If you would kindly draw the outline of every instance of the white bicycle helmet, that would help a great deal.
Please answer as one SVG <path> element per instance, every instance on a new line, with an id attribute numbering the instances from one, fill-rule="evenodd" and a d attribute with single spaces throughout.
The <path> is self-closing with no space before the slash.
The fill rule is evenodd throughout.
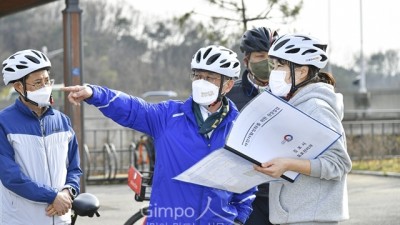
<path id="1" fill-rule="evenodd" d="M 205 70 L 217 73 L 233 78 L 239 78 L 240 72 L 240 63 L 235 52 L 222 46 L 210 45 L 211 46 L 204 47 L 198 50 L 194 55 L 191 62 L 191 70 L 198 69 Z"/>
<path id="2" fill-rule="evenodd" d="M 289 35 L 285 35 L 276 40 L 269 50 L 269 55 L 286 60 L 293 63 L 301 65 L 312 65 L 320 69 L 324 68 L 328 62 L 328 58 L 326 52 L 325 52 L 327 45 L 322 43 L 317 39 L 313 37 L 305 35 L 295 34 L 291 34 Z"/>
<path id="3" fill-rule="evenodd" d="M 41 52 L 33 49 L 29 49 L 27 50 L 23 50 L 15 53 L 5 60 L 3 62 L 3 67 L 2 71 L 3 75 L 3 80 L 6 86 L 13 81 L 18 80 L 22 78 L 31 73 L 41 69 L 51 69 L 51 63 L 49 59 Z"/>

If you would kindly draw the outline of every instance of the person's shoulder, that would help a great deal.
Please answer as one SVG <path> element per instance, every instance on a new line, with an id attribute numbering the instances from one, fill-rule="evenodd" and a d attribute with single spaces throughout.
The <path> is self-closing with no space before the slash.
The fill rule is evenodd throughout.
<path id="1" fill-rule="evenodd" d="M 15 106 L 15 104 L 11 104 L 11 105 L 6 106 L 4 109 L 0 110 L 0 117 L 3 118 L 9 116 L 11 113 L 11 115 L 14 114 Z"/>

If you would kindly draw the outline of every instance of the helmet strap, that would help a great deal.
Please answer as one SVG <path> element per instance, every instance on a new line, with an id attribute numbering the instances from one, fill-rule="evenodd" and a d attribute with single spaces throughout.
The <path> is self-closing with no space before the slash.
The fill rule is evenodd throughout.
<path id="1" fill-rule="evenodd" d="M 36 106 L 37 106 L 39 105 L 35 102 L 27 98 L 27 92 L 26 81 L 26 77 L 28 76 L 26 76 L 22 78 L 21 82 L 23 86 L 23 94 L 22 96 L 26 102 L 28 102 Z"/>
<path id="2" fill-rule="evenodd" d="M 289 100 L 298 89 L 304 86 L 309 83 L 310 83 L 311 80 L 317 76 L 317 73 L 313 74 L 315 75 L 311 77 L 308 77 L 307 79 L 296 85 L 295 84 L 295 68 L 294 63 L 290 62 L 289 61 L 290 69 L 290 73 L 292 86 L 290 91 L 288 95 L 287 94 L 286 99 Z"/>
<path id="3" fill-rule="evenodd" d="M 287 96 L 286 95 L 286 100 L 289 100 L 297 90 L 298 88 L 295 84 L 295 68 L 294 63 L 290 62 L 289 63 L 290 70 L 291 84 L 292 82 L 291 88 Z"/>
<path id="4" fill-rule="evenodd" d="M 214 106 L 218 103 L 221 102 L 224 95 L 223 93 L 222 95 L 223 84 L 224 86 L 224 78 L 226 77 L 221 75 L 221 80 L 219 90 L 218 96 L 215 102 L 211 103 L 208 107 L 210 107 Z"/>

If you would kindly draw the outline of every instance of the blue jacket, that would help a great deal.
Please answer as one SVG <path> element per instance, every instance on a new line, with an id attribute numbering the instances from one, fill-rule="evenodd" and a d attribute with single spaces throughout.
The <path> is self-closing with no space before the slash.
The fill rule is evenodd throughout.
<path id="1" fill-rule="evenodd" d="M 213 132 L 210 139 L 198 133 L 198 126 L 192 108 L 193 99 L 189 98 L 184 102 L 171 100 L 155 104 L 148 103 L 141 99 L 120 92 L 97 86 L 91 86 L 93 90 L 93 96 L 85 101 L 98 107 L 103 114 L 123 126 L 131 128 L 150 135 L 154 138 L 156 153 L 156 159 L 149 213 L 148 224 L 232 224 L 235 219 L 245 222 L 252 210 L 250 205 L 254 199 L 255 188 L 241 194 L 237 194 L 225 191 L 175 180 L 173 178 L 190 167 L 211 152 L 224 146 L 226 138 L 232 125 L 232 121 L 237 117 L 238 111 L 230 101 L 230 111 L 221 123 Z"/>
<path id="2" fill-rule="evenodd" d="M 70 121 L 65 115 L 51 107 L 39 118 L 26 106 L 18 98 L 14 104 L 6 108 L 0 112 L 0 217 L 0 225 L 24 225 L 28 224 L 33 225 L 67 224 L 71 221 L 70 212 L 62 216 L 47 217 L 45 208 L 54 201 L 58 191 L 67 186 L 72 186 L 79 192 L 79 180 L 81 175 L 78 146 L 75 134 L 71 127 Z"/>

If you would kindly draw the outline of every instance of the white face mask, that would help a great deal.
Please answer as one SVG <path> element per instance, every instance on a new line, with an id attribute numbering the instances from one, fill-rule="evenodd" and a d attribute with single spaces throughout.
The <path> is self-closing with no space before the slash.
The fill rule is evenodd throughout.
<path id="1" fill-rule="evenodd" d="M 289 84 L 285 82 L 286 72 L 284 71 L 276 70 L 272 70 L 270 75 L 269 82 L 269 86 L 271 90 L 272 93 L 277 96 L 286 97 L 287 95 L 290 91 L 292 84 Z"/>
<path id="2" fill-rule="evenodd" d="M 43 87 L 35 91 L 27 91 L 27 98 L 32 101 L 37 103 L 39 107 L 51 106 L 50 99 L 50 98 L 52 91 L 52 87 L 50 86 L 45 86 L 47 87 Z"/>
<path id="3" fill-rule="evenodd" d="M 219 89 L 219 87 L 209 82 L 202 79 L 200 79 L 192 82 L 192 90 L 193 100 L 200 105 L 205 106 L 207 106 L 211 104 L 217 100 Z"/>

